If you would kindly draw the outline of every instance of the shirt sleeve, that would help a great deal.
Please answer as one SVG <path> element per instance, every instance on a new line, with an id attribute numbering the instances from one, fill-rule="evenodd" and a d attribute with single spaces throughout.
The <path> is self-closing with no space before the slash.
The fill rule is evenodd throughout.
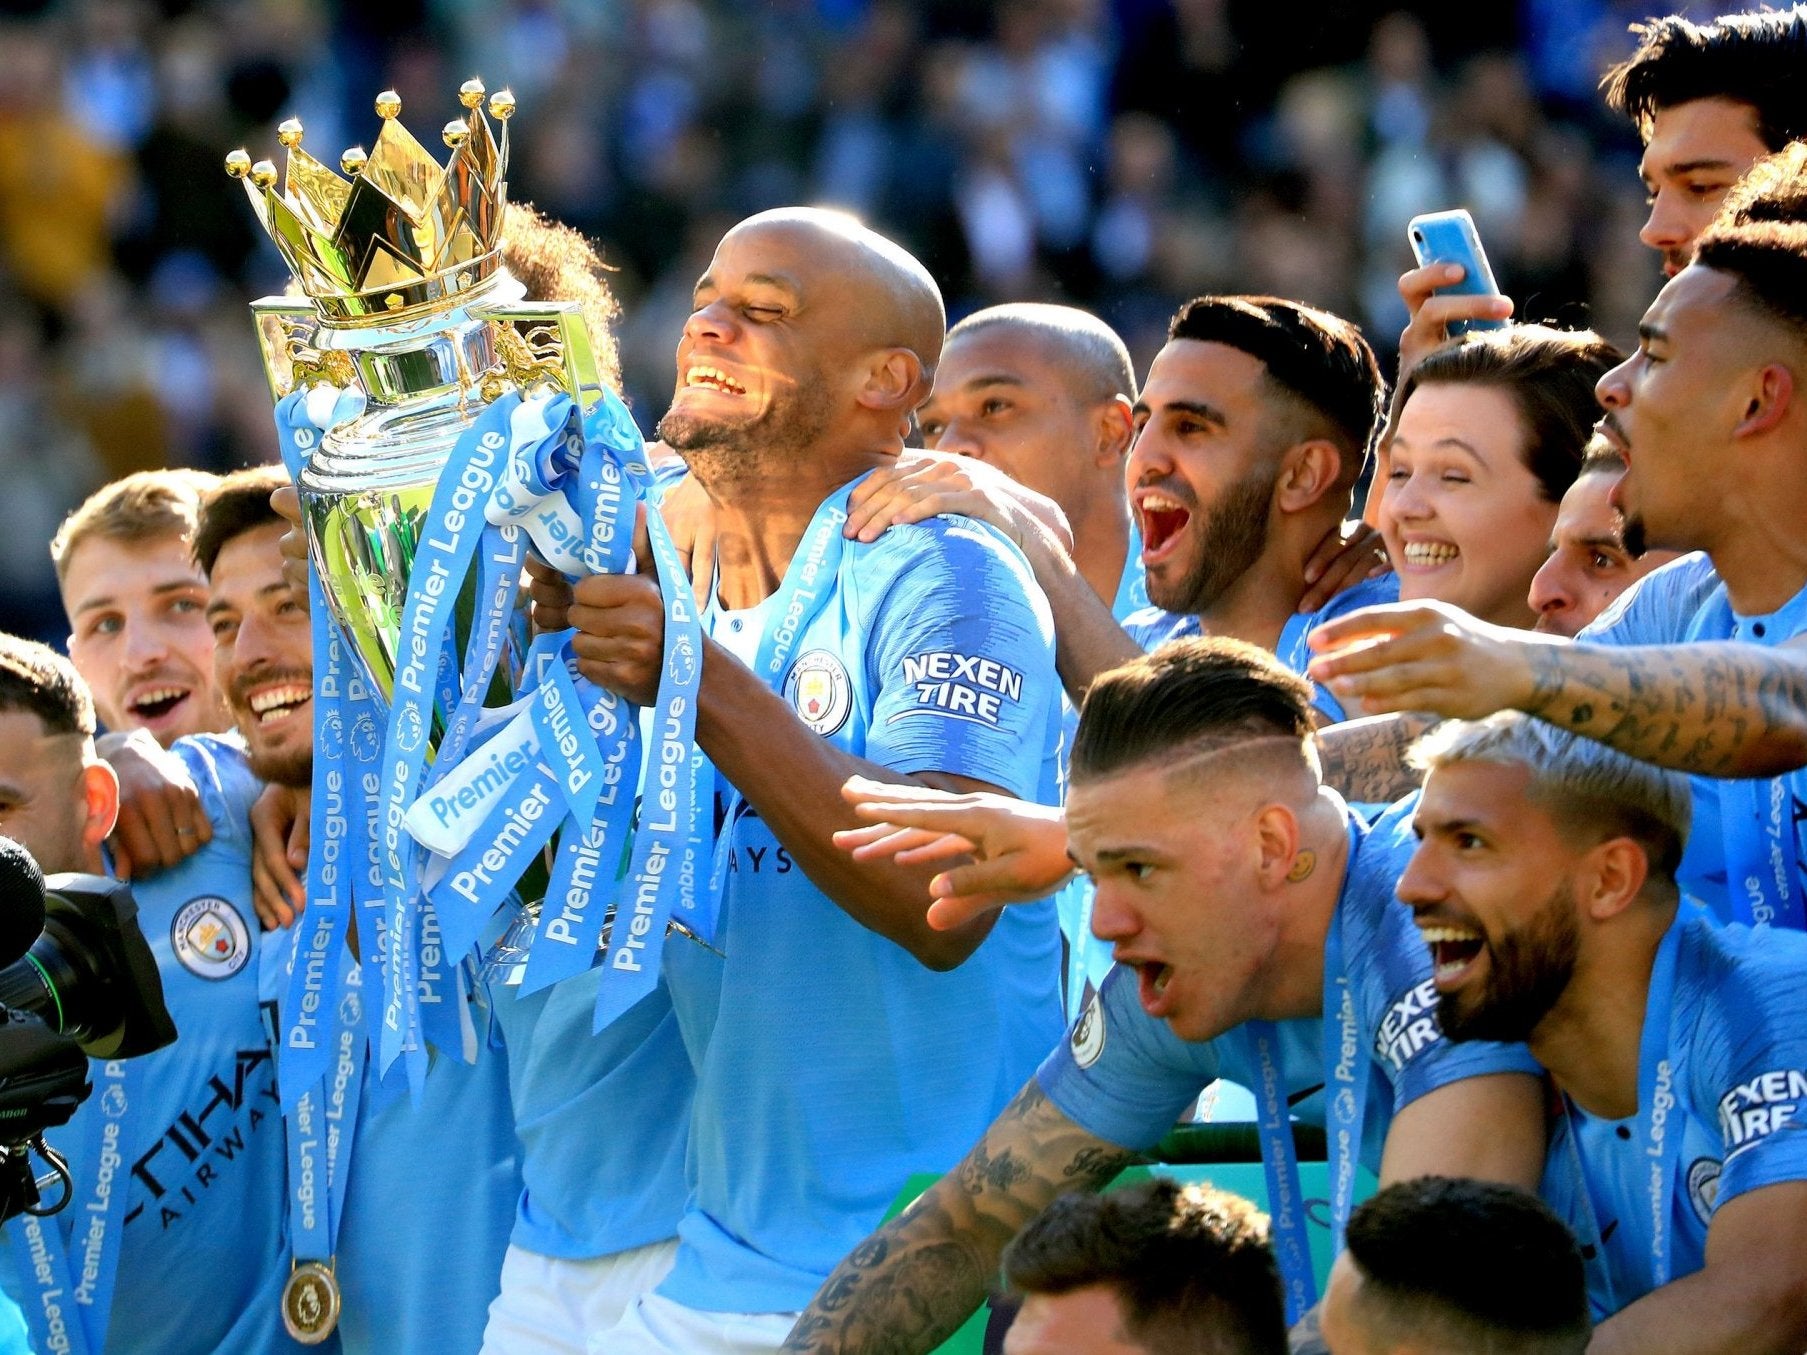
<path id="1" fill-rule="evenodd" d="M 1689 1042 L 1695 1114 L 1716 1119 L 1724 1153 L 1717 1200 L 1719 1204 L 1746 1192 L 1786 1181 L 1807 1180 L 1807 1002 L 1800 980 L 1807 943 L 1799 934 L 1750 932 L 1741 927 L 1724 929 L 1727 943 L 1744 943 L 1731 961 L 1703 944 L 1709 961 L 1698 969 L 1701 1016 Z"/>
<path id="2" fill-rule="evenodd" d="M 1687 624 L 1718 585 L 1718 578 L 1706 555 L 1695 553 L 1674 560 L 1634 583 L 1575 637 L 1581 642 L 1623 647 L 1679 643 L 1687 639 Z"/>
<path id="3" fill-rule="evenodd" d="M 1045 758 L 1059 733 L 1051 615 L 1019 553 L 978 524 L 943 518 L 914 536 L 879 600 L 870 627 L 867 680 L 874 698 L 866 756 L 897 771 L 951 773 L 998 786 L 1021 799 L 1036 799 Z"/>
<path id="4" fill-rule="evenodd" d="M 251 770 L 242 748 L 231 737 L 200 735 L 178 739 L 171 748 L 183 760 L 198 789 L 201 804 L 216 839 L 223 839 L 248 852 L 251 845 L 249 813 L 265 786 Z"/>
<path id="5" fill-rule="evenodd" d="M 1173 613 L 1151 605 L 1132 613 L 1121 622 L 1125 632 L 1144 652 L 1150 652 L 1167 641 L 1201 634 L 1197 617 Z"/>
<path id="6" fill-rule="evenodd" d="M 1174 1126 L 1183 1112 L 1218 1075 L 1219 1057 L 1214 1043 L 1191 1043 L 1178 1038 L 1165 1023 L 1148 1016 L 1139 1005 L 1135 972 L 1115 966 L 1062 1043 L 1046 1059 L 1035 1076 L 1043 1092 L 1060 1111 L 1088 1133 L 1134 1151 L 1150 1149 Z"/>

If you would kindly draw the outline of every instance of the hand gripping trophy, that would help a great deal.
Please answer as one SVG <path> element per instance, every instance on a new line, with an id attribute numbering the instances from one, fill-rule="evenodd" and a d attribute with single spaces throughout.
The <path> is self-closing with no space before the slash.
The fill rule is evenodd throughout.
<path id="1" fill-rule="evenodd" d="M 712 773 L 693 742 L 701 631 L 686 587 L 667 587 L 665 669 L 642 753 L 638 712 L 577 674 L 567 632 L 526 637 L 517 582 L 527 549 L 569 575 L 632 569 L 636 514 L 643 508 L 657 566 L 668 580 L 683 572 L 653 504 L 657 494 L 633 420 L 601 378 L 576 304 L 527 302 L 503 264 L 510 93 L 487 97 L 501 140 L 484 115 L 485 87 L 473 79 L 459 90 L 464 113 L 442 129 L 450 155 L 442 166 L 402 125 L 397 94 L 377 96 L 382 128 L 371 150 L 346 150 L 337 174 L 303 150 L 299 121 L 281 124 L 287 175 L 239 150 L 225 159 L 287 263 L 301 294 L 253 303 L 284 456 L 299 488 L 313 568 L 316 748 L 307 913 L 299 924 L 286 1025 L 284 1099 L 324 1069 L 345 977 L 339 959 L 354 914 L 368 996 L 362 1007 L 384 1072 L 400 1056 L 417 1086 L 430 1047 L 457 1057 L 475 1052 L 475 1029 L 465 999 L 480 938 L 557 837 L 521 980 L 525 991 L 587 969 L 605 946 L 599 1026 L 652 987 L 667 923 L 707 940 L 713 929 Z"/>

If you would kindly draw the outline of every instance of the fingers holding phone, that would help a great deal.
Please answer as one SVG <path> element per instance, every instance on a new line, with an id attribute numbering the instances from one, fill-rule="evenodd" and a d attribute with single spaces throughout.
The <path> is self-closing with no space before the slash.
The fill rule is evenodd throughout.
<path id="1" fill-rule="evenodd" d="M 1408 225 L 1408 237 L 1419 266 L 1400 277 L 1398 288 L 1412 318 L 1401 335 L 1399 371 L 1401 376 L 1433 348 L 1470 330 L 1501 327 L 1514 310 L 1510 299 L 1501 294 L 1469 213 L 1458 209 L 1416 216 Z"/>

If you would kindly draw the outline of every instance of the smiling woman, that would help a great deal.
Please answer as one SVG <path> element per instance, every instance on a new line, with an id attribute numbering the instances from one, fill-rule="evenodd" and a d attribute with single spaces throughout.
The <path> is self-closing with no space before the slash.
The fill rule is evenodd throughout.
<path id="1" fill-rule="evenodd" d="M 1621 355 L 1595 333 L 1526 325 L 1468 336 L 1431 353 L 1404 378 L 1395 397 L 1388 481 L 1379 524 L 1399 578 L 1401 600 L 1434 599 L 1449 602 L 1486 621 L 1528 629 L 1535 617 L 1527 598 L 1532 580 L 1543 561 L 1562 495 L 1576 477 L 1591 427 L 1600 413 L 1593 386 Z"/>

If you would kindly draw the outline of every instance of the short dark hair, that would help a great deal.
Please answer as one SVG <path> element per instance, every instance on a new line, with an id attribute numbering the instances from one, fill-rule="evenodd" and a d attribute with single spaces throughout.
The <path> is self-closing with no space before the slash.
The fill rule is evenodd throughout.
<path id="1" fill-rule="evenodd" d="M 1695 255 L 1696 265 L 1735 276 L 1740 296 L 1799 335 L 1807 335 L 1807 144 L 1796 143 L 1757 162 L 1729 193 L 1717 216 L 1700 238 Z"/>
<path id="2" fill-rule="evenodd" d="M 1372 349 L 1354 324 L 1326 311 L 1270 296 L 1201 296 L 1185 304 L 1173 318 L 1167 338 L 1224 344 L 1263 362 L 1269 380 L 1323 418 L 1342 456 L 1341 482 L 1354 483 L 1372 443 L 1384 408 L 1385 382 Z"/>
<path id="3" fill-rule="evenodd" d="M 1647 141 L 1657 112 L 1698 99 L 1721 98 L 1751 105 L 1756 112 L 1757 134 L 1771 152 L 1807 135 L 1807 84 L 1800 76 L 1807 59 L 1807 6 L 1782 10 L 1735 13 L 1699 25 L 1677 14 L 1630 26 L 1640 39 L 1633 56 L 1607 70 L 1600 83 L 1608 107 L 1631 118 Z"/>
<path id="4" fill-rule="evenodd" d="M 1595 433 L 1584 447 L 1582 462 L 1578 472 L 1577 479 L 1590 474 L 1607 473 L 1618 475 L 1626 470 L 1627 462 L 1623 453 L 1602 433 Z"/>
<path id="5" fill-rule="evenodd" d="M 48 734 L 76 734 L 91 738 L 96 732 L 96 718 L 90 691 L 69 660 L 43 644 L 0 631 L 0 711 L 21 711 L 37 715 Z"/>
<path id="6" fill-rule="evenodd" d="M 1540 1199 L 1522 1189 L 1477 1180 L 1426 1177 L 1395 1184 L 1379 1192 L 1352 1212 L 1346 1231 L 1345 1248 L 1362 1281 L 1358 1305 L 1363 1314 L 1397 1340 L 1412 1336 L 1476 1355 L 1581 1355 L 1587 1346 L 1590 1322 L 1583 1258 L 1570 1230 Z"/>
<path id="7" fill-rule="evenodd" d="M 1624 359 L 1620 350 L 1592 330 L 1566 331 L 1534 323 L 1473 332 L 1431 351 L 1403 377 L 1393 397 L 1392 419 L 1394 426 L 1409 397 L 1421 386 L 1436 384 L 1474 384 L 1503 390 L 1517 410 L 1528 434 L 1524 458 L 1547 500 L 1557 502 L 1578 476 L 1583 455 L 1601 411 L 1594 391 L 1599 378 Z"/>
<path id="8" fill-rule="evenodd" d="M 1118 1299 L 1127 1335 L 1154 1355 L 1283 1355 L 1288 1348 L 1282 1294 L 1265 1218 L 1245 1199 L 1205 1185 L 1183 1186 L 1164 1177 L 1102 1194 L 1074 1193 L 1059 1198 L 1012 1241 L 1003 1256 L 1004 1279 L 1018 1294 L 1056 1296 L 1094 1285 L 1108 1286 Z"/>
<path id="9" fill-rule="evenodd" d="M 270 504 L 271 493 L 291 482 L 282 467 L 270 465 L 253 467 L 233 472 L 223 477 L 201 503 L 194 535 L 193 554 L 203 573 L 211 576 L 214 565 L 223 547 L 238 536 L 265 525 L 285 521 Z"/>
<path id="10" fill-rule="evenodd" d="M 1202 745 L 1238 743 L 1253 739 L 1278 737 L 1305 743 L 1314 729 L 1311 685 L 1263 649 L 1237 640 L 1211 637 L 1176 640 L 1097 677 L 1085 695 L 1071 758 L 1071 774 L 1077 780 L 1093 780 L 1145 763 L 1175 760 Z"/>

